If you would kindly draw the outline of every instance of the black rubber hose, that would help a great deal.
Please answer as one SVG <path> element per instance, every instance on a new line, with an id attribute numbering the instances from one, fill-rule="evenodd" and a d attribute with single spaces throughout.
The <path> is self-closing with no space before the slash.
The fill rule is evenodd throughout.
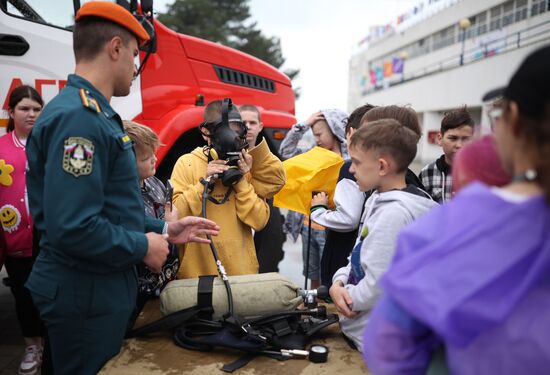
<path id="1" fill-rule="evenodd" d="M 210 247 L 217 266 L 218 272 L 223 281 L 226 288 L 227 296 L 228 298 L 229 316 L 233 316 L 234 310 L 232 294 L 231 288 L 227 276 L 223 274 L 221 270 L 223 267 L 220 260 L 212 238 L 210 234 L 207 234 L 207 237 L 210 241 Z M 203 218 L 207 219 L 206 210 L 206 206 L 208 198 L 209 192 L 208 193 L 210 181 L 201 178 L 201 182 L 204 186 L 202 197 L 202 214 Z"/>
<path id="2" fill-rule="evenodd" d="M 305 275 L 304 286 L 304 290 L 308 290 L 307 280 L 308 282 L 310 252 L 311 242 L 312 229 L 311 228 L 311 215 L 309 215 L 308 228 L 308 236 L 307 247 L 306 256 Z"/>

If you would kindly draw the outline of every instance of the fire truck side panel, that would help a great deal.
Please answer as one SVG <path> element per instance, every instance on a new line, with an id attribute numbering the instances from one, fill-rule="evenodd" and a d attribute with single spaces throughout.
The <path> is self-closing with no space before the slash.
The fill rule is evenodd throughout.
<path id="1" fill-rule="evenodd" d="M 143 108 L 142 116 L 147 119 L 159 119 L 169 112 L 183 104 L 194 104 L 198 86 L 197 80 L 176 34 L 155 21 L 155 26 L 157 33 L 157 51 L 151 55 L 141 76 Z"/>
<path id="2" fill-rule="evenodd" d="M 126 97 L 112 99 L 112 104 L 123 119 L 133 119 L 153 128 L 165 146 L 160 149 L 158 155 L 158 165 L 162 167 L 167 175 L 178 156 L 205 142 L 196 128 L 203 119 L 204 105 L 211 101 L 230 96 L 236 105 L 254 104 L 261 110 L 264 127 L 263 136 L 267 137 L 273 152 L 277 149 L 281 139 L 295 121 L 294 95 L 289 78 L 272 66 L 256 58 L 236 50 L 201 39 L 176 33 L 155 20 L 157 48 L 149 57 L 141 76 L 133 82 L 130 94 Z M 20 56 L 0 54 L 0 99 L 3 105 L 0 121 L 0 134 L 4 133 L 7 120 L 7 98 L 11 89 L 22 83 L 34 85 L 47 102 L 56 95 L 65 84 L 67 75 L 74 71 L 74 58 L 72 50 L 72 32 L 66 28 L 75 19 L 72 1 L 64 0 L 51 5 L 51 10 L 41 9 L 43 19 L 15 15 L 0 11 L 0 22 L 2 33 L 21 38 L 28 43 L 29 49 Z M 52 20 L 63 20 L 52 26 Z M 146 56 L 142 51 L 140 61 Z"/>

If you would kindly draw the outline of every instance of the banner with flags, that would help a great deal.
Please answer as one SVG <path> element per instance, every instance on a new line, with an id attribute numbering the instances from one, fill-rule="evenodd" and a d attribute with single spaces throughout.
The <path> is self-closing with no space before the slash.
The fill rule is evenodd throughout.
<path id="1" fill-rule="evenodd" d="M 393 73 L 392 67 L 392 63 L 391 61 L 389 62 L 384 62 L 383 69 L 383 76 L 386 77 L 390 77 Z"/>
<path id="2" fill-rule="evenodd" d="M 393 57 L 392 61 L 392 65 L 393 73 L 403 73 L 404 65 L 404 59 L 397 57 Z"/>
<path id="3" fill-rule="evenodd" d="M 372 68 L 369 72 L 370 78 L 370 82 L 372 85 L 376 85 L 377 79 L 377 75 L 375 70 L 373 69 Z"/>
<path id="4" fill-rule="evenodd" d="M 376 82 L 378 83 L 383 81 L 384 77 L 384 73 L 382 67 L 377 67 L 375 68 L 376 76 Z"/>

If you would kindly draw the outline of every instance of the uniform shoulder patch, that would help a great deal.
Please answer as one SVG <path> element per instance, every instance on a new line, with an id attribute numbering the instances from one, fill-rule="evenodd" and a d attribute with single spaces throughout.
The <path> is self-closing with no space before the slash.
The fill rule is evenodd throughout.
<path id="1" fill-rule="evenodd" d="M 120 138 L 124 145 L 125 144 L 132 143 L 132 141 L 128 134 L 123 134 Z"/>
<path id="2" fill-rule="evenodd" d="M 89 91 L 83 88 L 82 87 L 79 91 L 79 92 L 83 106 L 89 109 L 94 112 L 99 113 L 101 112 L 101 109 L 96 99 L 92 97 Z"/>
<path id="3" fill-rule="evenodd" d="M 77 177 L 91 174 L 93 165 L 94 149 L 94 145 L 90 140 L 80 137 L 68 137 L 64 143 L 64 150 L 62 166 L 64 171 Z"/>

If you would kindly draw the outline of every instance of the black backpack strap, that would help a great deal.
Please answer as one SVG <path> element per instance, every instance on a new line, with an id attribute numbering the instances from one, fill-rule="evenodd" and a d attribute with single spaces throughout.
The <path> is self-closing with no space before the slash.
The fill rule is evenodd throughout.
<path id="1" fill-rule="evenodd" d="M 198 315 L 199 319 L 212 320 L 213 308 L 212 303 L 213 283 L 216 276 L 212 275 L 206 275 L 204 276 L 199 276 L 197 291 L 197 307 L 201 309 Z"/>
<path id="2" fill-rule="evenodd" d="M 221 370 L 225 372 L 231 373 L 240 368 L 246 365 L 259 354 L 256 353 L 247 353 L 245 354 L 235 361 L 224 365 Z"/>
<path id="3" fill-rule="evenodd" d="M 289 323 L 287 319 L 282 319 L 273 323 L 272 326 L 274 333 L 278 336 L 284 336 L 293 333 L 293 330 Z"/>
<path id="4" fill-rule="evenodd" d="M 340 320 L 339 319 L 338 315 L 334 314 L 329 314 L 326 319 L 320 321 L 315 324 L 308 327 L 304 329 L 304 334 L 305 332 L 306 336 L 311 337 L 322 329 L 332 324 L 336 323 Z"/>
<path id="5" fill-rule="evenodd" d="M 158 320 L 143 326 L 136 329 L 133 329 L 126 333 L 126 338 L 143 337 L 153 333 L 165 331 L 170 331 L 195 317 L 202 310 L 197 305 L 189 308 L 172 313 Z"/>

